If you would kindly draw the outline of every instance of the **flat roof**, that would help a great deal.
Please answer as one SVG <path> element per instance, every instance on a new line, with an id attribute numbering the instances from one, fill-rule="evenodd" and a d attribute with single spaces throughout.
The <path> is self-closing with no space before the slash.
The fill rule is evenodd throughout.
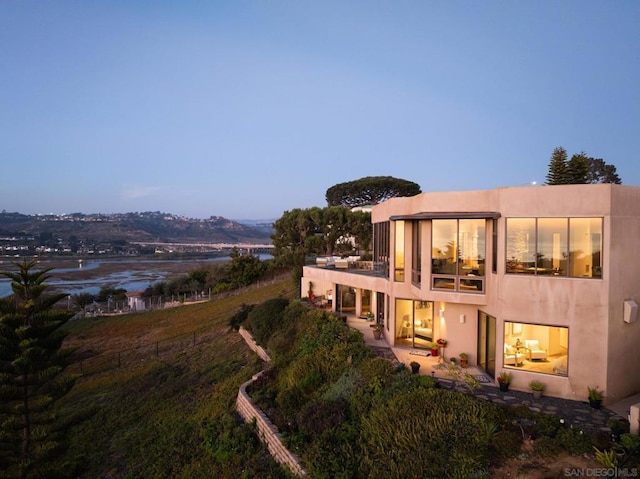
<path id="1" fill-rule="evenodd" d="M 496 219 L 502 216 L 499 212 L 422 212 L 418 213 L 403 215 L 394 215 L 389 218 L 393 221 L 402 220 L 417 220 L 440 219 Z"/>

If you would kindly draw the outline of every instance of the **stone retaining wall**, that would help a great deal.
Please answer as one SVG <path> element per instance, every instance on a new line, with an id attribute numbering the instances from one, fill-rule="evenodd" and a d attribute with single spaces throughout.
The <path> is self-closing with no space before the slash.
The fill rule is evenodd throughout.
<path id="1" fill-rule="evenodd" d="M 256 343 L 250 332 L 242 327 L 239 328 L 239 333 L 244 339 L 247 344 L 263 361 L 268 362 L 271 360 L 269 355 L 265 349 Z"/>
<path id="2" fill-rule="evenodd" d="M 255 418 L 258 435 L 261 441 L 265 443 L 273 458 L 279 463 L 289 467 L 293 473 L 300 477 L 304 477 L 307 473 L 303 468 L 299 457 L 292 453 L 284 446 L 281 436 L 279 432 L 262 410 L 255 406 L 246 391 L 247 386 L 257 379 L 263 373 L 261 372 L 252 377 L 252 379 L 241 385 L 237 397 L 236 408 L 241 417 L 247 422 L 252 422 Z M 239 332 L 250 348 L 256 352 L 265 362 L 271 361 L 268 353 L 260 346 L 255 341 L 250 333 L 241 327 Z"/>

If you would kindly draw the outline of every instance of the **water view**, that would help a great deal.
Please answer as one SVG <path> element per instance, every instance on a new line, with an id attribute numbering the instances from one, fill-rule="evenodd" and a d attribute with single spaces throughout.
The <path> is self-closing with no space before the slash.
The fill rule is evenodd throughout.
<path id="1" fill-rule="evenodd" d="M 229 255 L 220 257 L 174 260 L 140 259 L 123 260 L 119 259 L 85 259 L 81 261 L 70 259 L 62 259 L 41 262 L 41 268 L 47 268 L 56 265 L 48 274 L 52 277 L 47 281 L 53 291 L 74 294 L 84 293 L 97 294 L 102 287 L 108 286 L 116 288 L 123 288 L 128 291 L 138 291 L 143 290 L 155 283 L 202 267 L 206 267 L 206 263 L 230 261 Z M 0 298 L 12 294 L 10 279 L 0 278 Z M 9 261 L 4 261 L 0 266 L 0 270 L 7 270 L 12 269 Z M 259 254 L 260 259 L 264 260 L 272 258 L 270 254 Z"/>

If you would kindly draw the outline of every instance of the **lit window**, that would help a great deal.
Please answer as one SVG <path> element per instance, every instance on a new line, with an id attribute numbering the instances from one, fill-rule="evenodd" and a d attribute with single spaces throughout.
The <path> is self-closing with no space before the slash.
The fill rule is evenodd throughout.
<path id="1" fill-rule="evenodd" d="M 486 247 L 486 240 L 485 236 L 486 220 L 482 219 L 445 219 L 432 221 L 432 288 L 468 292 L 483 292 L 484 286 Z"/>
<path id="2" fill-rule="evenodd" d="M 505 325 L 503 347 L 503 367 L 508 368 L 515 368 L 539 373 L 563 376 L 568 376 L 568 356 L 569 352 L 568 337 L 568 328 L 564 327 L 538 325 L 526 323 L 511 322 L 506 321 Z"/>
<path id="3" fill-rule="evenodd" d="M 513 274 L 547 275 L 561 277 L 573 277 L 602 278 L 602 218 L 507 218 L 506 223 L 506 272 Z"/>

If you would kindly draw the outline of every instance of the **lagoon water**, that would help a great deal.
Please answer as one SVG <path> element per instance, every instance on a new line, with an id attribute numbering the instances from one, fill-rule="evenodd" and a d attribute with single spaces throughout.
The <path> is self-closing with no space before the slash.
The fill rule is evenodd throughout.
<path id="1" fill-rule="evenodd" d="M 81 267 L 56 268 L 47 273 L 52 277 L 46 282 L 58 292 L 73 294 L 86 293 L 97 294 L 102 287 L 107 285 L 119 288 L 123 288 L 128 291 L 136 291 L 143 290 L 155 283 L 164 280 L 173 273 L 169 268 L 164 268 L 160 265 L 171 261 L 161 262 L 149 259 L 115 260 L 84 260 Z M 72 276 L 74 272 L 85 272 L 97 268 L 101 265 L 116 262 L 120 266 L 130 264 L 130 268 L 122 267 L 117 271 L 109 273 L 104 276 L 93 279 L 75 279 L 56 280 L 56 274 L 65 273 L 65 277 Z M 230 261 L 229 256 L 202 259 L 170 260 L 182 263 L 193 263 L 195 269 L 204 262 L 219 262 Z M 0 278 L 0 298 L 12 294 L 10 280 L 6 278 Z M 154 268 L 140 269 L 140 265 L 145 263 L 153 264 Z M 261 260 L 272 259 L 271 254 L 259 255 Z"/>

